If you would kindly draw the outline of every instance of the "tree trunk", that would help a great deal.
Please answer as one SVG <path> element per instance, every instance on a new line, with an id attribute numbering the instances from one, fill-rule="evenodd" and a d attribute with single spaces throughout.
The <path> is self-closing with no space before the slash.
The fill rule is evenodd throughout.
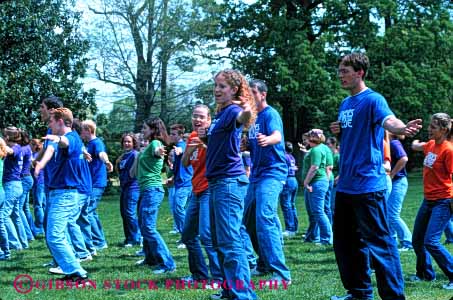
<path id="1" fill-rule="evenodd" d="M 163 123 L 168 124 L 169 120 L 167 101 L 168 96 L 167 93 L 167 73 L 168 61 L 167 57 L 162 59 L 161 70 L 161 105 L 160 118 L 165 122 Z"/>

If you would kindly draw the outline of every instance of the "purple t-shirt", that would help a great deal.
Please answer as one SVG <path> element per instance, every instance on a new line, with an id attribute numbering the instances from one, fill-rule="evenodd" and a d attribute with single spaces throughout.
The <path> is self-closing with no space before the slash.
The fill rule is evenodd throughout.
<path id="1" fill-rule="evenodd" d="M 240 155 L 240 143 L 241 139 L 242 125 L 237 123 L 236 118 L 242 110 L 237 104 L 231 104 L 219 112 L 217 114 L 212 122 L 207 134 L 208 138 L 208 143 L 206 159 L 206 176 L 208 180 L 240 176 L 245 174 L 245 170 Z"/>
<path id="2" fill-rule="evenodd" d="M 21 177 L 27 176 L 31 175 L 30 171 L 32 160 L 32 151 L 30 145 L 26 145 L 21 147 L 23 155 L 23 165 L 21 175 Z"/>
<path id="3" fill-rule="evenodd" d="M 403 157 L 407 156 L 407 154 L 404 149 L 403 146 L 399 140 L 395 139 L 390 141 L 391 159 L 391 168 L 393 169 L 397 162 L 399 160 Z M 406 168 L 401 169 L 398 173 L 396 173 L 393 179 L 394 180 L 407 176 Z"/>
<path id="4" fill-rule="evenodd" d="M 289 153 L 285 153 L 285 157 L 288 169 L 288 177 L 294 177 L 296 173 L 296 163 L 295 159 L 293 155 Z"/>
<path id="5" fill-rule="evenodd" d="M 34 168 L 33 168 L 31 173 L 34 178 L 34 185 L 43 184 L 44 184 L 44 171 L 43 169 L 39 172 L 38 177 L 35 177 L 34 174 Z M 32 154 L 32 156 L 35 160 L 39 153 L 40 152 L 36 152 Z"/>
<path id="6" fill-rule="evenodd" d="M 13 151 L 13 154 L 9 155 L 7 155 L 4 161 L 4 171 L 2 181 L 4 183 L 12 181 L 21 181 L 21 175 L 23 163 L 23 159 L 22 150 L 20 145 L 17 144 L 12 147 L 11 147 Z"/>

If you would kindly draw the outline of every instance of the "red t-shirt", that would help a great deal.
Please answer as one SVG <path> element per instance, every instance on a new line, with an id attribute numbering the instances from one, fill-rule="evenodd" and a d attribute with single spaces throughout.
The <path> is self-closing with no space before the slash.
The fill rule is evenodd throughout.
<path id="1" fill-rule="evenodd" d="M 192 185 L 193 189 L 193 193 L 198 194 L 208 189 L 208 183 L 207 179 L 205 175 L 206 171 L 206 147 L 199 146 L 192 154 L 190 158 L 190 162 L 192 166 L 193 170 Z M 196 131 L 193 131 L 189 137 L 187 144 L 191 144 L 190 143 L 192 139 L 198 136 Z"/>
<path id="2" fill-rule="evenodd" d="M 424 195 L 427 200 L 436 200 L 440 199 L 453 198 L 453 186 L 452 182 L 453 166 L 453 146 L 449 141 L 445 141 L 440 144 L 435 144 L 435 140 L 429 140 L 424 146 L 424 150 L 425 158 L 423 163 L 424 167 L 423 171 L 424 189 Z"/>

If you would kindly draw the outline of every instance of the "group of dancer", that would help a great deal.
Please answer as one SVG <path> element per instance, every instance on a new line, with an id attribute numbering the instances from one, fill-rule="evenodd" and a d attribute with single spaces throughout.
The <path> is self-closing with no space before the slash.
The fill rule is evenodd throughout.
<path id="1" fill-rule="evenodd" d="M 295 204 L 297 192 L 296 161 L 292 155 L 294 145 L 284 140 L 283 124 L 278 112 L 267 103 L 267 86 L 261 79 L 247 80 L 239 71 L 227 69 L 219 72 L 214 78 L 215 113 L 212 121 L 209 107 L 198 103 L 192 111 L 192 133 L 184 140 L 185 129 L 179 124 L 172 124 L 169 134 L 164 123 L 160 118 L 148 118 L 142 126 L 142 144 L 133 133 L 125 133 L 120 140 L 124 151 L 116 162 L 121 188 L 120 206 L 125 237 L 124 246 L 142 245 L 145 258 L 138 263 L 150 266 L 154 275 L 171 273 L 176 270 L 176 264 L 170 251 L 157 229 L 159 208 L 164 198 L 164 186 L 161 174 L 165 165 L 169 170 L 165 184 L 169 188 L 174 224 L 173 231 L 182 235 L 177 248 L 187 248 L 190 275 L 183 279 L 194 281 L 225 281 L 229 287 L 211 295 L 211 299 L 258 299 L 250 283 L 251 276 L 269 276 L 272 281 L 286 286 L 291 284 L 291 273 L 285 261 L 283 237 L 295 237 L 299 227 Z M 341 103 L 337 122 L 332 123 L 331 130 L 337 137 L 326 138 L 322 129 L 313 129 L 305 134 L 301 150 L 305 151 L 302 175 L 309 227 L 304 237 L 306 242 L 333 246 L 342 282 L 348 294 L 344 297 L 332 296 L 333 300 L 373 299 L 370 266 L 375 270 L 379 293 L 382 299 L 405 299 L 403 278 L 396 237 L 401 240 L 401 248 L 414 249 L 417 256 L 417 274 L 410 279 L 417 281 L 436 279 L 430 256 L 434 258 L 449 280 L 442 288 L 453 289 L 453 258 L 440 242 L 442 232 L 450 225 L 453 193 L 453 147 L 450 142 L 451 118 L 443 113 L 433 115 L 429 128 L 430 140 L 426 142 L 413 141 L 413 150 L 425 152 L 424 171 L 424 200 L 416 219 L 413 238 L 399 215 L 407 186 L 404 168 L 407 157 L 400 143 L 391 141 L 384 147 L 385 130 L 396 136 L 414 136 L 421 128 L 421 120 L 414 120 L 405 124 L 394 115 L 381 95 L 366 87 L 364 80 L 369 67 L 368 57 L 360 53 L 352 53 L 342 58 L 338 71 L 341 85 L 352 94 Z M 38 175 L 44 170 L 45 208 L 35 208 L 34 234 L 45 232 L 46 242 L 55 262 L 51 272 L 64 274 L 66 279 L 78 282 L 87 278 L 87 273 L 79 264 L 107 246 L 96 210 L 106 182 L 106 173 L 113 169 L 103 145 L 95 135 L 96 127 L 93 121 L 83 121 L 79 132 L 70 109 L 51 104 L 48 97 L 41 106 L 41 115 L 50 127 L 43 146 L 36 156 L 31 173 Z M 0 244 L 2 259 L 10 258 L 9 246 L 15 245 L 8 228 L 16 229 L 16 236 L 20 235 L 15 216 L 8 207 L 17 207 L 18 212 L 24 211 L 24 200 L 17 201 L 18 187 L 27 186 L 21 180 L 22 165 L 23 150 L 16 146 L 10 128 L 3 132 L 7 145 L 1 147 L 0 156 L 5 156 L 3 182 L 5 201 L 0 201 Z M 282 208 L 285 227 L 283 232 L 278 215 L 279 204 Z M 385 160 L 392 161 L 386 175 Z M 385 155 L 385 149 L 391 149 L 391 155 Z M 207 254 L 207 264 L 201 245 Z"/>

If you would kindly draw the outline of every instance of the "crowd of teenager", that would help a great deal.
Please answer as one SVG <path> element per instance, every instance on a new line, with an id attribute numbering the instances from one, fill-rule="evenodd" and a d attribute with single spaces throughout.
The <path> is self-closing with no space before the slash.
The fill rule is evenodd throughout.
<path id="1" fill-rule="evenodd" d="M 405 124 L 394 115 L 383 96 L 367 87 L 364 82 L 369 66 L 368 57 L 358 52 L 342 57 L 338 71 L 341 84 L 351 94 L 341 103 L 337 120 L 330 125 L 330 133 L 314 128 L 303 135 L 302 142 L 294 145 L 284 139 L 283 125 L 279 113 L 267 103 L 267 87 L 264 81 L 256 79 L 249 81 L 238 70 L 221 70 L 214 78 L 215 113 L 207 105 L 197 104 L 192 111 L 192 131 L 188 134 L 182 124 L 174 124 L 168 127 L 158 117 L 145 119 L 141 134 L 126 133 L 120 138 L 123 152 L 113 165 L 110 161 L 104 143 L 96 135 L 96 124 L 90 120 L 80 121 L 54 96 L 44 99 L 40 108 L 42 121 L 48 123 L 48 133 L 41 139 L 30 139 L 26 132 L 15 127 L 4 128 L 0 145 L 0 260 L 11 260 L 11 250 L 22 251 L 35 238 L 43 235 L 53 260 L 48 264 L 50 273 L 64 275 L 66 280 L 81 282 L 89 276 L 80 263 L 90 260 L 108 246 L 97 210 L 107 183 L 107 173 L 117 170 L 120 184 L 120 210 L 123 223 L 124 247 L 141 246 L 144 258 L 136 264 L 150 266 L 154 275 L 173 273 L 177 266 L 165 241 L 157 230 L 158 214 L 166 189 L 174 222 L 171 233 L 180 235 L 177 249 L 187 249 L 190 274 L 184 280 L 228 283 L 228 287 L 213 295 L 211 299 L 258 299 L 251 285 L 251 276 L 269 276 L 272 281 L 286 286 L 292 283 L 290 270 L 285 260 L 283 238 L 294 238 L 300 231 L 296 206 L 299 168 L 293 153 L 296 146 L 303 153 L 299 181 L 303 185 L 304 205 L 309 223 L 303 236 L 304 242 L 333 248 L 346 295 L 330 298 L 336 300 L 372 299 L 371 269 L 375 272 L 381 299 L 405 299 L 404 282 L 399 251 L 416 251 L 416 275 L 410 276 L 412 281 L 433 281 L 436 277 L 431 260 L 432 256 L 449 281 L 442 288 L 453 289 L 453 257 L 442 244 L 441 237 L 445 230 L 447 244 L 453 242 L 452 203 L 453 146 L 450 137 L 452 121 L 446 113 L 436 113 L 431 118 L 428 141 L 413 140 L 412 150 L 424 152 L 423 172 L 424 198 L 416 217 L 413 235 L 400 215 L 408 186 L 406 166 L 408 156 L 401 142 L 404 136 L 412 137 L 422 128 L 419 118 Z M 33 217 L 29 208 L 30 190 L 33 198 Z M 278 213 L 280 206 L 284 217 L 281 224 Z"/>

